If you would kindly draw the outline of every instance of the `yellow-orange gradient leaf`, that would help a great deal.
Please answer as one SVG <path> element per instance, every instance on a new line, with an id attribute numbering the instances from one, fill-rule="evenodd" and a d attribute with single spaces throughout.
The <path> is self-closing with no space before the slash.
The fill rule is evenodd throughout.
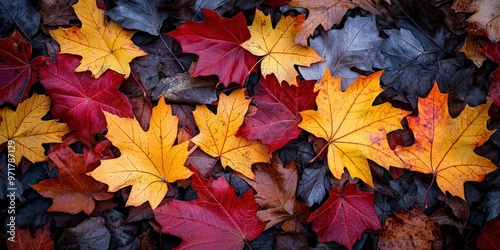
<path id="1" fill-rule="evenodd" d="M 315 91 L 319 91 L 316 101 L 319 110 L 307 110 L 300 113 L 304 120 L 298 126 L 318 137 L 325 139 L 328 143 L 327 159 L 328 165 L 332 173 L 336 178 L 340 178 L 346 167 L 353 178 L 357 177 L 373 187 L 373 182 L 367 159 L 371 159 L 387 169 L 391 166 L 399 166 L 404 165 L 390 148 L 386 136 L 388 132 L 401 128 L 400 122 L 409 112 L 394 108 L 388 103 L 372 106 L 373 101 L 382 91 L 379 85 L 381 72 L 377 72 L 367 77 L 362 76 L 357 79 L 342 93 L 341 88 L 341 78 L 333 78 L 327 69 L 322 80 L 315 87 Z"/>
<path id="2" fill-rule="evenodd" d="M 44 153 L 45 149 L 43 148 L 42 143 L 58 143 L 62 142 L 62 137 L 70 131 L 66 124 L 57 122 L 56 120 L 41 120 L 48 113 L 51 104 L 49 96 L 35 94 L 30 98 L 19 104 L 15 112 L 7 107 L 0 111 L 2 121 L 0 124 L 0 144 L 7 142 L 8 153 L 15 155 L 9 159 L 15 159 L 13 163 L 18 164 L 23 156 L 32 162 L 46 161 L 48 158 Z"/>
<path id="3" fill-rule="evenodd" d="M 221 94 L 218 104 L 217 114 L 212 113 L 205 105 L 198 105 L 193 113 L 195 121 L 198 126 L 200 133 L 190 140 L 197 145 L 206 153 L 213 157 L 220 157 L 223 167 L 229 166 L 236 171 L 251 179 L 254 179 L 254 175 L 251 169 L 252 164 L 258 162 L 270 162 L 271 155 L 268 152 L 268 146 L 256 140 L 251 141 L 235 135 L 239 128 L 242 124 L 250 102 L 251 100 L 245 98 L 244 89 L 239 89 L 234 91 L 228 96 Z"/>
<path id="4" fill-rule="evenodd" d="M 193 173 L 183 166 L 189 154 L 187 149 L 189 141 L 184 142 L 178 145 L 173 146 L 177 136 L 178 117 L 172 115 L 171 107 L 166 105 L 162 96 L 157 106 L 153 108 L 149 131 L 143 131 L 138 121 L 133 118 L 122 118 L 105 112 L 106 119 L 108 124 L 108 133 L 106 137 L 120 150 L 121 154 L 118 158 L 107 160 L 102 160 L 100 166 L 88 174 L 97 180 L 109 185 L 109 191 L 114 192 L 126 186 L 133 186 L 126 205 L 138 206 L 147 201 L 154 210 L 158 206 L 168 191 L 168 183 L 189 178 Z"/>
<path id="5" fill-rule="evenodd" d="M 56 30 L 50 31 L 51 36 L 58 42 L 61 48 L 61 53 L 73 54 L 82 56 L 81 63 L 74 71 L 79 72 L 90 70 L 95 78 L 99 78 L 108 68 L 128 77 L 130 73 L 130 68 L 129 64 L 133 58 L 146 55 L 146 53 L 133 43 L 130 39 L 136 31 L 128 30 L 124 29 L 116 23 L 106 18 L 103 10 L 98 8 L 95 0 L 79 0 L 73 7 L 76 14 L 82 23 L 81 29 L 76 27 L 64 28 L 60 28 Z"/>
<path id="6" fill-rule="evenodd" d="M 408 117 L 408 123 L 415 136 L 415 143 L 409 147 L 397 146 L 396 151 L 409 169 L 420 172 L 433 174 L 437 183 L 441 190 L 464 199 L 464 182 L 469 181 L 482 181 L 486 174 L 498 168 L 491 161 L 474 153 L 475 148 L 485 142 L 494 131 L 487 130 L 486 123 L 489 118 L 488 110 L 491 103 L 480 105 L 474 108 L 467 106 L 458 117 L 454 119 L 450 117 L 447 104 L 448 94 L 441 94 L 436 83 L 427 98 L 419 98 L 418 105 L 418 117 Z"/>
<path id="7" fill-rule="evenodd" d="M 324 59 L 320 56 L 310 47 L 303 47 L 295 44 L 295 37 L 301 29 L 301 26 L 304 20 L 304 15 L 300 15 L 295 17 L 290 16 L 284 17 L 278 22 L 275 29 L 272 28 L 271 18 L 264 15 L 261 11 L 257 10 L 253 23 L 249 28 L 251 36 L 249 40 L 245 41 L 241 46 L 255 55 L 264 57 L 261 62 L 262 75 L 265 77 L 270 74 L 274 73 L 280 83 L 284 81 L 291 85 L 297 85 L 296 77 L 298 74 L 293 65 L 309 66 L 313 63 L 324 61 Z"/>

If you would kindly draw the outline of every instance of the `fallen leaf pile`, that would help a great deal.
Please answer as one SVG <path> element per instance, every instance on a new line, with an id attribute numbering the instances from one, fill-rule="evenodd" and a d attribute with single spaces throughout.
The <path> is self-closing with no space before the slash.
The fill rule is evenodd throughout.
<path id="1" fill-rule="evenodd" d="M 101 249 L 490 249 L 498 246 L 500 207 L 500 138 L 497 131 L 500 126 L 500 3 L 495 0 L 266 0 L 246 1 L 76 0 L 0 1 L 0 204 L 0 216 L 4 221 L 0 249 L 54 248 Z"/>

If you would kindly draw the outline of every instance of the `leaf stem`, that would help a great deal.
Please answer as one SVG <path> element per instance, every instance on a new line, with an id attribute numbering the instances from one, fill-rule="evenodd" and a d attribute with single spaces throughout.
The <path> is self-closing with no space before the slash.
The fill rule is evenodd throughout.
<path id="1" fill-rule="evenodd" d="M 186 70 L 180 61 L 174 53 L 167 44 L 159 30 L 157 31 L 161 34 L 159 36 L 163 43 L 167 49 L 177 62 L 181 68 L 183 70 L 181 71 L 186 71 Z"/>
<path id="2" fill-rule="evenodd" d="M 143 93 L 144 98 L 147 98 L 145 89 L 144 88 L 141 83 L 136 77 L 133 71 L 130 72 L 135 81 L 142 91 Z"/>
<path id="3" fill-rule="evenodd" d="M 309 161 L 309 163 L 311 163 L 315 161 L 323 152 L 331 143 L 332 142 L 328 142 L 328 143 L 323 146 L 323 147 L 317 154 L 314 158 Z"/>
<path id="4" fill-rule="evenodd" d="M 427 190 L 426 195 L 424 201 L 424 208 L 427 209 L 428 207 L 428 198 L 430 191 L 431 188 L 435 181 L 436 175 L 437 174 L 433 174 L 433 176 L 430 184 Z"/>

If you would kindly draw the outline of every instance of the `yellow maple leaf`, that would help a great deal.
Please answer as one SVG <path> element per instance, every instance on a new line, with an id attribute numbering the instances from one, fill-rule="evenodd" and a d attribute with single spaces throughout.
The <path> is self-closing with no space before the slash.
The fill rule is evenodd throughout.
<path id="1" fill-rule="evenodd" d="M 264 15 L 261 11 L 257 10 L 253 23 L 249 28 L 251 36 L 250 39 L 241 44 L 241 46 L 255 55 L 260 56 L 264 56 L 261 62 L 262 75 L 265 77 L 270 74 L 274 73 L 280 83 L 285 81 L 292 85 L 297 85 L 296 78 L 298 74 L 293 65 L 309 66 L 313 63 L 324 61 L 324 59 L 320 56 L 310 47 L 303 47 L 295 44 L 294 40 L 297 33 L 301 30 L 301 26 L 304 20 L 304 15 L 300 15 L 295 17 L 290 16 L 284 17 L 278 22 L 275 29 L 272 28 L 271 18 Z"/>
<path id="2" fill-rule="evenodd" d="M 158 206 L 168 191 L 168 183 L 188 178 L 193 174 L 190 170 L 183 166 L 188 156 L 188 141 L 173 146 L 177 136 L 178 117 L 172 115 L 171 107 L 167 105 L 162 97 L 157 106 L 153 108 L 149 130 L 144 132 L 136 118 L 122 118 L 105 112 L 106 120 L 108 124 L 108 133 L 106 137 L 120 150 L 121 154 L 118 158 L 102 161 L 100 166 L 87 174 L 109 186 L 109 191 L 114 192 L 124 187 L 133 185 L 126 205 L 138 206 L 147 201 L 154 210 Z"/>
<path id="3" fill-rule="evenodd" d="M 234 170 L 249 178 L 254 179 L 254 175 L 250 168 L 252 164 L 258 162 L 270 162 L 271 155 L 268 152 L 268 146 L 256 140 L 251 141 L 240 137 L 234 136 L 242 124 L 251 99 L 245 99 L 244 89 L 239 89 L 234 91 L 228 96 L 221 93 L 217 111 L 217 114 L 213 114 L 205 105 L 197 105 L 196 109 L 193 113 L 195 121 L 198 126 L 200 133 L 190 140 L 197 145 L 206 153 L 213 157 L 219 157 L 223 166 L 229 166 Z"/>
<path id="4" fill-rule="evenodd" d="M 128 77 L 130 73 L 130 68 L 129 64 L 133 58 L 146 55 L 147 53 L 143 51 L 130 40 L 130 39 L 136 31 L 126 30 L 116 23 L 106 18 L 103 10 L 98 8 L 95 0 L 79 0 L 73 7 L 76 14 L 83 24 L 80 29 L 76 27 L 62 28 L 50 31 L 51 36 L 58 42 L 61 48 L 61 53 L 80 55 L 82 56 L 81 63 L 75 70 L 76 72 L 91 71 L 93 77 L 98 78 L 109 68 Z"/>
<path id="5" fill-rule="evenodd" d="M 327 68 L 323 78 L 315 87 L 315 91 L 319 91 L 316 101 L 319 110 L 307 110 L 300 113 L 303 119 L 298 126 L 320 138 L 324 138 L 328 143 L 327 159 L 330 170 L 336 178 L 340 178 L 346 167 L 352 177 L 358 177 L 373 188 L 373 182 L 367 159 L 371 159 L 387 169 L 391 166 L 404 165 L 390 148 L 386 136 L 388 132 L 401 128 L 400 122 L 409 112 L 394 108 L 388 103 L 372 106 L 373 101 L 382 91 L 379 85 L 381 72 L 377 72 L 367 77 L 362 76 L 357 79 L 342 93 L 341 88 L 341 78 L 332 77 Z"/>
<path id="6" fill-rule="evenodd" d="M 12 139 L 12 143 L 8 143 L 8 149 L 9 153 L 14 155 L 15 163 L 17 166 L 23 156 L 32 162 L 46 161 L 48 158 L 44 153 L 45 149 L 42 147 L 42 143 L 58 143 L 62 142 L 62 137 L 70 131 L 66 124 L 57 122 L 56 120 L 41 120 L 48 113 L 51 104 L 49 96 L 34 94 L 31 98 L 27 99 L 18 106 L 15 112 L 7 108 L 2 109 L 0 113 L 3 121 L 0 124 L 0 145 Z"/>
<path id="7" fill-rule="evenodd" d="M 469 181 L 482 181 L 486 174 L 498 168 L 491 161 L 474 153 L 475 148 L 485 142 L 494 131 L 487 130 L 485 122 L 489 119 L 488 110 L 491 103 L 483 104 L 474 108 L 467 106 L 457 118 L 453 119 L 449 114 L 447 102 L 448 94 L 441 94 L 436 83 L 427 98 L 419 98 L 418 105 L 418 117 L 408 117 L 408 123 L 415 136 L 415 143 L 409 147 L 398 146 L 395 151 L 404 162 L 410 170 L 432 174 L 441 190 L 446 191 L 453 195 L 458 196 L 464 199 L 464 182 Z"/>

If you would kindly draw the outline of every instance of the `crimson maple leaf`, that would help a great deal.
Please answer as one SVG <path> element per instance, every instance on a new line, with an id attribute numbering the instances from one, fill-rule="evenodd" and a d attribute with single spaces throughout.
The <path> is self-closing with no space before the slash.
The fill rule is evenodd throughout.
<path id="1" fill-rule="evenodd" d="M 199 56 L 192 77 L 200 76 L 217 75 L 219 78 L 219 82 L 226 86 L 233 82 L 242 85 L 254 66 L 257 62 L 257 58 L 239 45 L 249 39 L 250 35 L 244 15 L 240 12 L 234 17 L 229 19 L 222 17 L 216 12 L 212 10 L 201 8 L 205 17 L 205 22 L 197 22 L 189 21 L 185 24 L 177 27 L 176 30 L 169 32 L 168 35 L 172 36 L 181 44 L 183 52 L 194 53 Z"/>
<path id="2" fill-rule="evenodd" d="M 0 105 L 8 102 L 16 106 L 24 99 L 26 98 L 31 87 L 38 79 L 38 68 L 51 58 L 39 56 L 30 61 L 32 50 L 31 44 L 23 39 L 21 35 L 15 30 L 11 38 L 0 38 Z"/>
<path id="3" fill-rule="evenodd" d="M 493 79 L 491 86 L 489 90 L 489 95 L 493 100 L 497 106 L 500 106 L 500 65 L 496 70 L 491 73 L 491 75 Z M 489 58 L 498 64 L 500 64 L 500 43 L 492 44 L 494 43 L 489 43 L 479 50 L 482 52 Z"/>
<path id="4" fill-rule="evenodd" d="M 282 147 L 291 140 L 296 139 L 302 130 L 298 126 L 301 119 L 299 112 L 305 110 L 314 108 L 315 100 L 317 95 L 314 91 L 315 81 L 305 81 L 300 83 L 298 87 L 285 84 L 281 85 L 273 74 L 262 80 L 255 86 L 255 94 L 253 97 L 253 102 L 257 107 L 256 113 L 247 113 L 244 123 L 236 134 L 250 140 L 260 140 L 265 144 L 269 145 L 269 152 L 272 152 Z"/>
<path id="5" fill-rule="evenodd" d="M 98 79 L 94 79 L 89 72 L 74 72 L 75 68 L 80 64 L 80 60 L 76 56 L 58 54 L 56 62 L 41 68 L 40 73 L 40 81 L 45 88 L 52 101 L 52 115 L 67 123 L 70 129 L 76 130 L 80 140 L 87 145 L 94 144 L 96 133 L 101 133 L 106 129 L 107 125 L 103 110 L 122 117 L 133 117 L 132 108 L 126 96 L 117 90 L 123 80 L 123 76 L 112 71 L 107 71 Z"/>
<path id="6" fill-rule="evenodd" d="M 366 230 L 381 230 L 381 224 L 374 208 L 374 194 L 365 192 L 358 191 L 356 184 L 349 184 L 341 191 L 338 189 L 330 189 L 329 193 L 330 197 L 326 201 L 319 209 L 312 213 L 307 222 L 312 222 L 312 228 L 318 235 L 319 242 L 327 242 L 334 241 L 351 249 L 357 239 L 361 239 L 362 233 Z"/>
<path id="7" fill-rule="evenodd" d="M 224 177 L 220 177 L 216 180 L 202 178 L 197 170 L 191 168 L 195 173 L 192 177 L 192 186 L 197 192 L 198 198 L 189 202 L 177 200 L 171 200 L 154 210 L 156 219 L 162 227 L 162 233 L 176 235 L 183 239 L 178 248 L 181 249 L 188 249 L 195 247 L 199 249 L 243 249 L 246 241 L 250 241 L 258 237 L 262 232 L 266 223 L 258 220 L 257 215 L 258 205 L 255 200 L 252 188 L 241 197 L 237 197 L 233 187 L 228 184 Z"/>

